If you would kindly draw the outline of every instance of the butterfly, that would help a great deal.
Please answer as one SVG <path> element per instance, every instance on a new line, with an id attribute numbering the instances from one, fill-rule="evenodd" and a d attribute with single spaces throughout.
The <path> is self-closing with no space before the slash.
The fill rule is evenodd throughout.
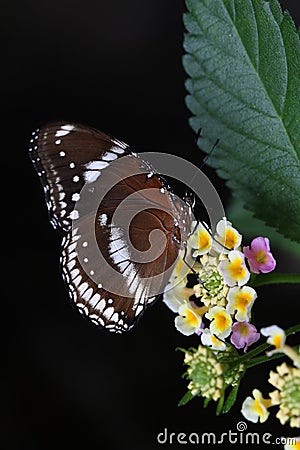
<path id="1" fill-rule="evenodd" d="M 32 133 L 29 151 L 30 157 L 43 186 L 50 222 L 62 237 L 61 263 L 62 275 L 70 296 L 80 312 L 101 328 L 113 332 L 121 333 L 132 328 L 144 311 L 158 299 L 168 281 L 172 269 L 184 244 L 187 240 L 191 221 L 191 205 L 177 198 L 162 176 L 158 175 L 150 163 L 134 152 L 123 142 L 88 126 L 66 122 L 54 122 L 46 124 Z"/>

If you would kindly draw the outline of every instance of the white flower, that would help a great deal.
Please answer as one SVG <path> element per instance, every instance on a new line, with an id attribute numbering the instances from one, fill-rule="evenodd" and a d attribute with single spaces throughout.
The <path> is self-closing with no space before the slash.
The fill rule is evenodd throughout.
<path id="1" fill-rule="evenodd" d="M 258 389 L 254 389 L 252 393 L 254 398 L 250 397 L 250 396 L 245 399 L 243 403 L 241 412 L 246 419 L 252 422 L 257 423 L 259 419 L 261 423 L 265 422 L 270 414 L 266 409 L 272 405 L 272 401 L 267 399 L 263 398 L 261 393 Z"/>
<path id="2" fill-rule="evenodd" d="M 273 325 L 268 327 L 263 328 L 260 330 L 262 335 L 268 337 L 267 342 L 268 343 L 275 346 L 275 349 L 267 353 L 269 357 L 270 356 L 275 353 L 284 351 L 284 348 L 286 337 L 284 330 L 277 326 L 277 325 Z"/>
<path id="3" fill-rule="evenodd" d="M 250 277 L 250 274 L 245 264 L 244 257 L 243 253 L 237 250 L 233 250 L 228 253 L 228 260 L 227 258 L 220 261 L 219 268 L 220 272 L 224 279 L 227 285 L 232 287 L 236 285 L 241 286 L 245 285 L 248 281 Z"/>
<path id="4" fill-rule="evenodd" d="M 236 310 L 235 319 L 238 321 L 242 322 L 250 320 L 250 314 L 251 308 L 254 302 L 257 297 L 256 291 L 252 288 L 248 286 L 239 287 L 235 286 L 235 287 L 230 288 L 227 296 L 228 303 L 225 309 L 232 315 Z"/>
<path id="5" fill-rule="evenodd" d="M 211 333 L 209 329 L 204 329 L 201 335 L 201 340 L 202 344 L 211 348 L 214 350 L 222 351 L 226 350 L 226 344 Z"/>
<path id="6" fill-rule="evenodd" d="M 212 239 L 211 235 L 206 227 L 201 223 L 199 223 L 195 230 L 192 233 L 188 241 L 188 245 L 193 249 L 195 249 L 193 252 L 193 257 L 197 257 L 197 256 L 206 254 L 211 250 L 212 244 Z M 195 222 L 193 222 L 195 227 Z"/>
<path id="7" fill-rule="evenodd" d="M 211 334 L 215 335 L 223 339 L 229 336 L 231 332 L 232 324 L 232 319 L 224 307 L 214 306 L 204 316 L 210 320 L 211 320 L 210 326 L 210 330 Z"/>
<path id="8" fill-rule="evenodd" d="M 216 234 L 214 237 L 214 249 L 220 253 L 228 254 L 227 253 L 232 250 L 235 250 L 240 247 L 242 238 L 241 234 L 234 228 L 233 228 L 231 223 L 225 217 L 220 221 L 218 223 L 216 229 Z"/>
<path id="9" fill-rule="evenodd" d="M 191 335 L 199 331 L 201 326 L 202 320 L 202 314 L 208 309 L 205 307 L 199 308 L 195 308 L 189 303 L 184 303 L 179 307 L 178 311 L 179 315 L 175 319 L 175 326 L 178 331 L 187 336 Z"/>

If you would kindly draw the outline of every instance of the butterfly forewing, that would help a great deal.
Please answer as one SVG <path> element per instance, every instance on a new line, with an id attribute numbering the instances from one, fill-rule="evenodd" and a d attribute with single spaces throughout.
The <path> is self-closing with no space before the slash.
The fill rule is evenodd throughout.
<path id="1" fill-rule="evenodd" d="M 128 146 L 122 142 L 114 139 L 92 128 L 72 123 L 50 123 L 35 131 L 32 135 L 29 152 L 44 189 L 47 206 L 51 223 L 59 231 L 66 232 L 70 230 L 75 215 L 73 211 L 75 203 L 79 198 L 80 192 L 86 181 L 91 182 L 99 177 L 103 168 L 107 167 L 110 161 L 128 153 Z"/>

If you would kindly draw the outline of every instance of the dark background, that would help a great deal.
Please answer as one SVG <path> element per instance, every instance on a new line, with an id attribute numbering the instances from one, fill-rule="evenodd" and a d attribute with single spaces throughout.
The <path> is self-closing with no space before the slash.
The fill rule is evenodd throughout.
<path id="1" fill-rule="evenodd" d="M 183 355 L 174 349 L 198 344 L 196 337 L 186 338 L 176 331 L 173 324 L 174 314 L 159 302 L 148 312 L 131 333 L 120 336 L 104 334 L 81 317 L 69 303 L 58 269 L 60 246 L 59 238 L 49 225 L 41 187 L 27 155 L 28 142 L 31 131 L 46 120 L 63 119 L 86 123 L 122 139 L 138 151 L 158 150 L 183 156 L 200 165 L 204 155 L 194 146 L 194 136 L 188 125 L 189 114 L 185 106 L 184 72 L 181 66 L 183 29 L 182 14 L 185 10 L 184 1 L 79 1 L 55 0 L 18 2 L 16 11 L 17 25 L 7 28 L 6 53 L 9 61 L 2 85 L 7 117 L 13 117 L 4 133 L 3 156 L 6 185 L 4 197 L 8 200 L 9 220 L 5 222 L 5 236 L 3 260 L 10 273 L 1 282 L 8 288 L 4 296 L 2 327 L 5 331 L 5 346 L 9 361 L 3 365 L 2 432 L 5 441 L 2 447 L 22 450 L 67 449 L 154 449 L 160 447 L 155 438 L 166 426 L 170 432 L 221 432 L 235 431 L 237 422 L 243 419 L 239 411 L 243 400 L 255 386 L 266 393 L 272 390 L 267 381 L 267 371 L 255 368 L 247 374 L 240 399 L 229 415 L 216 418 L 213 405 L 203 410 L 201 400 L 195 400 L 185 407 L 178 408 L 176 404 L 185 392 L 186 382 L 181 379 Z M 261 287 L 255 307 L 257 327 L 276 323 L 285 328 L 297 322 L 299 289 L 282 287 Z M 248 424 L 248 430 L 260 433 L 268 432 L 278 436 L 291 434 L 289 428 L 280 426 L 278 420 L 270 420 L 262 425 Z M 225 202 L 230 193 L 210 169 L 205 168 Z M 293 0 L 280 3 L 290 10 L 298 26 L 300 22 L 299 3 Z M 286 272 L 295 270 L 296 261 L 290 263 L 289 255 L 281 255 L 278 269 Z M 6 18 L 4 13 L 3 24 L 5 29 Z"/>

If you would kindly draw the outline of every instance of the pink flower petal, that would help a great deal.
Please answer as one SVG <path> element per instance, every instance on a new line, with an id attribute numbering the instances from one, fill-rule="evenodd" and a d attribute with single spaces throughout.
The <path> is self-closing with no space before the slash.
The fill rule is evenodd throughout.
<path id="1" fill-rule="evenodd" d="M 260 237 L 256 237 L 258 238 L 253 239 L 250 245 L 243 248 L 243 252 L 248 260 L 249 265 L 252 272 L 257 274 L 261 272 L 262 273 L 267 273 L 273 271 L 276 265 L 276 262 L 270 250 L 269 238 Z"/>
<path id="2" fill-rule="evenodd" d="M 256 253 L 257 252 L 263 250 L 264 250 L 267 252 L 269 252 L 270 251 L 269 240 L 270 239 L 262 237 L 258 237 L 254 239 L 253 239 L 250 245 L 251 250 Z"/>
<path id="3" fill-rule="evenodd" d="M 256 330 L 255 326 L 246 322 L 236 322 L 232 327 L 232 334 L 230 340 L 235 347 L 239 349 L 244 348 L 244 352 L 246 352 L 248 347 L 257 341 L 260 337 L 260 333 Z"/>

